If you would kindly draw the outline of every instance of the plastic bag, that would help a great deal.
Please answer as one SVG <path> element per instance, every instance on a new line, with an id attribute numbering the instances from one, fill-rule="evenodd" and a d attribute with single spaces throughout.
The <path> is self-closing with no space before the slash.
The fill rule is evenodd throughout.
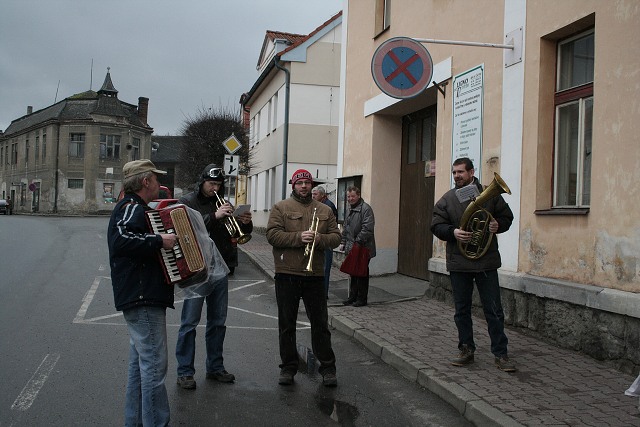
<path id="1" fill-rule="evenodd" d="M 205 263 L 205 270 L 184 283 L 175 288 L 174 296 L 178 298 L 185 299 L 205 297 L 211 293 L 214 288 L 215 283 L 227 276 L 230 271 L 223 258 L 212 239 L 210 238 L 201 214 L 197 211 L 183 204 L 186 209 L 195 235 L 198 241 Z"/>
<path id="2" fill-rule="evenodd" d="M 640 396 L 640 374 L 635 380 L 631 386 L 625 391 L 625 395 L 632 396 Z"/>

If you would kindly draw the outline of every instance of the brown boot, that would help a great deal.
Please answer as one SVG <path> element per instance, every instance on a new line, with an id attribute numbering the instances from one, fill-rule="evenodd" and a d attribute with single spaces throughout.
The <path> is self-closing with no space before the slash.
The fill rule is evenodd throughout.
<path id="1" fill-rule="evenodd" d="M 460 349 L 460 351 L 457 357 L 451 360 L 451 364 L 454 366 L 465 366 L 473 363 L 474 359 L 474 349 L 467 345 L 463 344 Z"/>

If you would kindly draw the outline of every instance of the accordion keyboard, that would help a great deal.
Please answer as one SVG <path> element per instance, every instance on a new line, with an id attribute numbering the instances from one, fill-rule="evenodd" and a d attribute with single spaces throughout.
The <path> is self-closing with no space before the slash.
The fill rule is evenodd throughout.
<path id="1" fill-rule="evenodd" d="M 161 249 L 160 253 L 162 262 L 165 272 L 165 276 L 169 284 L 176 284 L 191 277 L 204 269 L 204 260 L 201 251 L 186 210 L 183 206 L 175 206 L 156 211 L 147 211 L 147 217 L 152 232 L 156 234 L 163 233 L 176 234 L 178 238 L 173 248 L 169 249 Z"/>

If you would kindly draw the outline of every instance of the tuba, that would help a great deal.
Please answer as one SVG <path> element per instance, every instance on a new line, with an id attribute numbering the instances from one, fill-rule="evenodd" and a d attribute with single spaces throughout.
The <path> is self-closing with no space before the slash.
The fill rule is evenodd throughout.
<path id="1" fill-rule="evenodd" d="M 503 193 L 511 194 L 510 189 L 504 181 L 498 174 L 494 172 L 494 178 L 490 185 L 486 187 L 478 197 L 473 199 L 464 212 L 461 219 L 459 228 L 464 231 L 468 231 L 472 232 L 472 238 L 467 242 L 458 241 L 458 247 L 463 256 L 469 259 L 474 260 L 483 256 L 488 249 L 493 237 L 493 233 L 488 230 L 489 224 L 493 217 L 487 210 L 481 207 L 483 203 Z"/>
<path id="2" fill-rule="evenodd" d="M 228 232 L 232 238 L 236 238 L 239 244 L 243 244 L 249 241 L 253 237 L 249 234 L 244 234 L 241 229 L 240 226 L 234 216 L 225 217 L 224 224 Z M 214 193 L 217 199 L 216 206 L 218 210 L 224 203 L 225 205 L 225 200 L 220 197 L 215 191 Z"/>

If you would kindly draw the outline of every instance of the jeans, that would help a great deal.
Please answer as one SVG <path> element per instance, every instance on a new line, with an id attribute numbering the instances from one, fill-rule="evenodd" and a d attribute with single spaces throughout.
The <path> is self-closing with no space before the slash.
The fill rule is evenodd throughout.
<path id="1" fill-rule="evenodd" d="M 328 327 L 328 314 L 323 281 L 323 277 L 312 277 L 276 274 L 275 279 L 275 286 L 278 309 L 279 343 L 281 362 L 280 368 L 293 373 L 297 372 L 298 366 L 298 356 L 296 342 L 296 326 L 300 299 L 303 300 L 308 318 L 311 324 L 312 350 L 320 365 L 319 372 L 322 376 L 328 373 L 335 373 L 335 357 L 331 344 L 331 334 Z"/>
<path id="2" fill-rule="evenodd" d="M 124 310 L 123 314 L 128 326 L 130 338 L 130 344 L 128 374 L 125 409 L 125 426 L 168 426 L 170 419 L 170 410 L 165 382 L 168 365 L 167 336 L 166 327 L 166 307 L 142 306 Z"/>
<path id="3" fill-rule="evenodd" d="M 475 273 L 457 272 L 450 272 L 450 276 L 455 306 L 455 322 L 458 330 L 459 340 L 458 348 L 467 345 L 475 350 L 475 344 L 473 338 L 473 328 L 471 312 L 474 280 L 481 300 L 491 342 L 491 352 L 497 357 L 507 356 L 507 348 L 508 340 L 504 330 L 504 315 L 501 303 L 500 290 L 497 270 L 489 270 L 484 272 Z"/>
<path id="4" fill-rule="evenodd" d="M 329 284 L 330 280 L 330 276 L 333 258 L 333 249 L 327 248 L 329 249 L 325 249 L 325 254 L 324 275 L 325 297 L 328 297 Z"/>
<path id="5" fill-rule="evenodd" d="M 207 357 L 205 367 L 207 373 L 215 373 L 225 370 L 223 362 L 223 346 L 226 333 L 226 323 L 228 304 L 228 276 L 213 283 L 213 291 L 206 297 L 194 298 L 184 300 L 181 316 L 181 322 L 176 347 L 176 356 L 178 364 L 177 371 L 178 377 L 187 376 L 192 376 L 196 373 L 194 366 L 196 329 L 200 321 L 203 305 L 205 301 L 207 306 L 206 315 L 205 341 Z"/>

